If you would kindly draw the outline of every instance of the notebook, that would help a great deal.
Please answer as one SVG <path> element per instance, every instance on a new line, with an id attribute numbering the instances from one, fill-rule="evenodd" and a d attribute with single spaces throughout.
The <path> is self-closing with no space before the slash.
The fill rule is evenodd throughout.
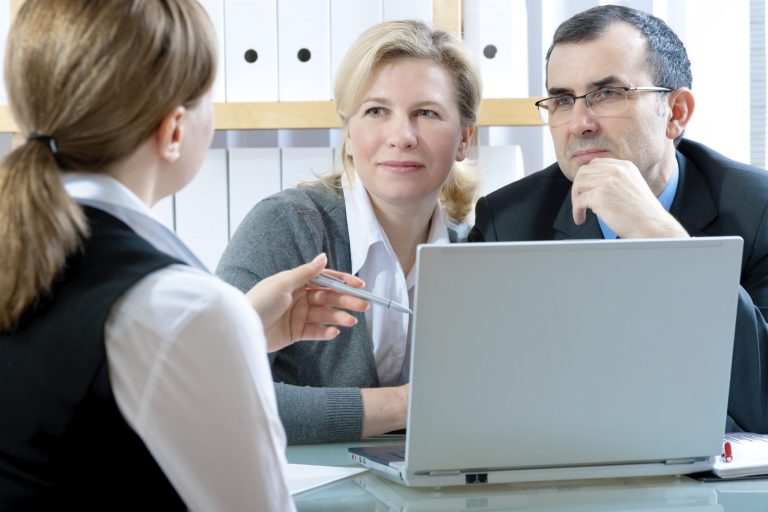
<path id="1" fill-rule="evenodd" d="M 711 468 L 722 447 L 727 405 L 743 240 L 738 237 L 684 239 L 551 241 L 419 246 L 417 253 L 408 419 L 405 445 L 350 448 L 351 459 L 407 486 L 436 486 L 694 473 Z"/>
<path id="2" fill-rule="evenodd" d="M 720 457 L 716 457 L 712 472 L 716 477 L 724 479 L 740 478 L 760 476 L 765 477 L 768 473 L 768 435 L 742 432 L 725 434 L 724 442 L 729 444 L 728 457 L 725 452 Z"/>

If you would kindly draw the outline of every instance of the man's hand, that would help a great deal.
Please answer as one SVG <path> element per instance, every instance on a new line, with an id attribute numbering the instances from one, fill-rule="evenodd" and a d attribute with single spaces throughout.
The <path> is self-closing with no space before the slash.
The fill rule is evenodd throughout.
<path id="1" fill-rule="evenodd" d="M 677 238 L 689 236 L 685 230 L 664 208 L 654 195 L 638 169 L 632 162 L 608 158 L 597 158 L 580 167 L 574 179 L 572 190 L 573 216 L 574 221 L 578 226 L 586 220 L 586 210 L 590 209 L 621 238 L 655 238 L 668 237 Z"/>
<path id="2" fill-rule="evenodd" d="M 313 285 L 309 282 L 324 270 L 327 260 L 325 254 L 320 254 L 311 262 L 269 277 L 261 281 L 245 294 L 247 298 L 260 317 L 264 327 L 269 352 L 275 351 L 300 340 L 329 340 L 335 338 L 340 332 L 336 326 L 352 327 L 357 323 L 357 319 L 349 313 L 339 308 L 355 311 L 365 311 L 369 304 L 364 300 Z M 341 279 L 351 286 L 359 288 L 365 285 L 363 281 L 349 274 L 326 270 L 325 272 Z"/>

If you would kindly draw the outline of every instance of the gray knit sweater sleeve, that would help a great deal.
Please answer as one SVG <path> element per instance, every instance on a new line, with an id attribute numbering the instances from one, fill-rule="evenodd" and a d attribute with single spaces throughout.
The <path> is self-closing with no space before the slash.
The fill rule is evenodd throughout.
<path id="1" fill-rule="evenodd" d="M 353 440 L 361 437 L 363 411 L 360 387 L 378 387 L 378 379 L 364 317 L 360 313 L 356 327 L 344 329 L 334 341 L 301 341 L 270 355 L 270 359 L 280 416 L 290 444 L 302 443 Z M 342 195 L 319 186 L 305 189 L 286 190 L 262 201 L 251 210 L 233 236 L 218 265 L 217 275 L 245 292 L 260 280 L 276 273 L 310 261 L 322 251 L 329 257 L 328 268 L 350 272 L 349 239 Z"/>

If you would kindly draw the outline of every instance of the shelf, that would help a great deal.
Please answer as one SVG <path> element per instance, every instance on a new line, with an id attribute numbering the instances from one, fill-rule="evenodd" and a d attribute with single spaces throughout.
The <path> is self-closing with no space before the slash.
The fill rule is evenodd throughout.
<path id="1" fill-rule="evenodd" d="M 339 128 L 341 124 L 336 115 L 333 101 L 325 102 L 276 102 L 254 103 L 215 103 L 216 129 L 221 130 L 295 129 L 318 129 Z M 478 122 L 479 126 L 535 126 L 541 123 L 532 98 L 513 98 L 511 99 L 488 99 L 483 101 L 480 109 Z M 17 128 L 13 120 L 8 107 L 0 107 L 0 132 L 16 132 Z"/>
<path id="2" fill-rule="evenodd" d="M 232 103 L 216 104 L 216 128 L 222 130 L 263 129 L 339 128 L 341 124 L 335 112 L 334 102 L 280 102 L 258 103 Z M 533 104 L 534 99 L 526 98 L 516 98 L 512 99 L 490 99 L 483 101 L 480 109 L 478 122 L 479 126 L 519 126 L 542 125 L 539 116 Z"/>
<path id="3" fill-rule="evenodd" d="M 217 130 L 329 129 L 341 127 L 332 101 L 308 102 L 218 103 L 214 106 L 216 119 L 215 126 Z M 509 99 L 487 99 L 483 101 L 479 112 L 478 125 L 483 126 L 536 126 L 542 124 L 533 103 L 537 98 L 513 98 Z M 433 18 L 435 26 L 460 34 L 462 23 L 462 0 L 433 0 Z M 18 131 L 7 106 L 0 106 L 0 133 L 13 133 Z M 24 0 L 11 0 L 10 6 L 12 20 Z"/>
<path id="4" fill-rule="evenodd" d="M 275 129 L 326 128 L 337 128 L 341 126 L 335 111 L 334 102 L 330 101 L 321 102 L 275 102 L 253 103 L 215 103 L 216 129 L 223 130 Z"/>
<path id="5" fill-rule="evenodd" d="M 543 125 L 534 102 L 541 98 L 511 98 L 507 99 L 487 99 L 482 101 L 478 116 L 478 126 L 538 126 Z"/>
<path id="6" fill-rule="evenodd" d="M 11 114 L 10 108 L 7 106 L 0 106 L 0 133 L 14 133 L 18 131 L 15 123 Z"/>

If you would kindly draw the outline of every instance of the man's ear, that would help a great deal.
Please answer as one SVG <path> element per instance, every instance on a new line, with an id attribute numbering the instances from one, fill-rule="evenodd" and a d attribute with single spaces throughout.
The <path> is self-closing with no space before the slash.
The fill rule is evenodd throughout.
<path id="1" fill-rule="evenodd" d="M 464 160 L 467 156 L 468 150 L 473 138 L 476 129 L 475 125 L 468 125 L 462 127 L 460 133 L 460 138 L 455 158 L 455 161 L 459 162 Z"/>
<path id="2" fill-rule="evenodd" d="M 695 107 L 695 100 L 692 92 L 687 88 L 682 87 L 668 94 L 668 99 L 670 108 L 666 135 L 671 140 L 676 138 L 681 135 L 689 122 Z"/>
<path id="3" fill-rule="evenodd" d="M 160 156 L 169 162 L 175 162 L 180 156 L 180 151 L 181 141 L 184 135 L 184 129 L 183 125 L 185 120 L 186 110 L 183 106 L 177 106 L 163 118 L 155 133 L 155 137 Z"/>

